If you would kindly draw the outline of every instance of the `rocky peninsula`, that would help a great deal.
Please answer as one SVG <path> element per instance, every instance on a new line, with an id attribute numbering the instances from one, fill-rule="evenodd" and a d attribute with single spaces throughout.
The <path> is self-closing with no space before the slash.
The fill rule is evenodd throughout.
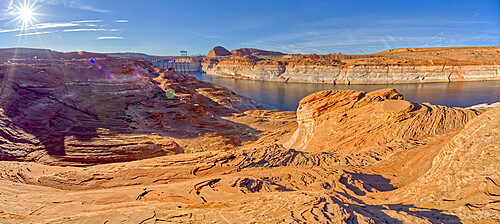
<path id="1" fill-rule="evenodd" d="M 214 75 L 234 78 L 267 81 L 315 83 L 340 84 L 384 84 L 407 83 L 453 82 L 466 81 L 477 81 L 500 80 L 500 47 L 462 47 L 440 48 L 409 48 L 388 50 L 373 54 L 359 55 L 348 55 L 337 53 L 322 55 L 313 54 L 309 55 L 286 54 L 282 53 L 246 48 L 229 51 L 222 47 L 218 46 L 201 62 L 202 71 L 209 75 Z"/>
<path id="2" fill-rule="evenodd" d="M 146 60 L 84 52 L 61 53 L 48 50 L 24 49 L 0 49 L 0 223 L 163 223 L 279 223 L 500 223 L 500 171 L 500 105 L 489 109 L 469 109 L 410 102 L 394 89 L 382 89 L 370 92 L 347 90 L 316 92 L 302 99 L 297 111 L 270 110 L 225 88 L 187 76 L 173 69 L 167 70 L 156 67 Z"/>

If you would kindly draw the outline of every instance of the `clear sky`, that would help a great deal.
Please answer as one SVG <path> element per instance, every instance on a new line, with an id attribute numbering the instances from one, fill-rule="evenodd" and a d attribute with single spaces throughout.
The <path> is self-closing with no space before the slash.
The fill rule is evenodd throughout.
<path id="1" fill-rule="evenodd" d="M 361 1 L 353 0 L 333 1 L 305 0 L 301 1 L 287 0 L 240 0 L 217 1 L 173 0 L 48 0 L 29 1 L 35 5 L 33 11 L 35 22 L 23 30 L 19 29 L 20 24 L 13 20 L 18 14 L 16 7 L 26 0 L 0 0 L 0 48 L 20 46 L 24 47 L 45 48 L 61 51 L 73 51 L 82 50 L 96 52 L 139 52 L 157 55 L 179 55 L 179 50 L 187 50 L 189 54 L 205 54 L 215 46 L 220 45 L 230 49 L 249 47 L 293 53 L 314 53 L 321 54 L 337 52 L 352 54 L 371 53 L 393 48 L 414 47 L 475 46 L 500 46 L 500 0 L 464 0 L 442 1 L 438 0 L 426 1 L 397 0 L 393 1 L 371 0 Z"/>

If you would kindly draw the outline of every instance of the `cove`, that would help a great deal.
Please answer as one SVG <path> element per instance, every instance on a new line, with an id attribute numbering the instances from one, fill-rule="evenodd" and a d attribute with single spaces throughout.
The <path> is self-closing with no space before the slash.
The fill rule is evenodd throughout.
<path id="1" fill-rule="evenodd" d="M 415 84 L 403 84 L 361 85 L 342 85 L 320 84 L 271 82 L 250 80 L 243 80 L 200 74 L 190 74 L 200 80 L 214 83 L 218 85 L 226 87 L 241 95 L 255 100 L 260 103 L 269 105 L 284 111 L 292 111 L 297 109 L 299 101 L 304 97 L 315 92 L 325 90 L 345 90 L 350 89 L 370 92 L 377 89 L 388 88 L 393 88 L 403 95 L 405 99 L 412 102 L 421 103 L 427 102 L 432 104 L 456 107 L 467 107 L 483 103 L 494 103 L 500 101 L 500 81 L 468 82 L 435 83 Z"/>

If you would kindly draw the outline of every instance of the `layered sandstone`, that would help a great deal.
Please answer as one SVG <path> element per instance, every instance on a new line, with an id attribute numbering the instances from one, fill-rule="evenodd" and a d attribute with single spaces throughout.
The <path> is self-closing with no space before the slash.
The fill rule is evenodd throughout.
<path id="1" fill-rule="evenodd" d="M 120 58 L 112 58 L 105 55 L 84 52 L 76 53 L 63 53 L 44 50 L 9 49 L 1 51 L 0 78 L 2 84 L 0 103 L 0 160 L 24 160 L 51 163 L 73 163 L 91 164 L 134 160 L 187 151 L 198 151 L 211 146 L 229 147 L 240 144 L 246 139 L 239 131 L 247 128 L 219 118 L 234 113 L 256 108 L 261 106 L 253 101 L 240 97 L 228 89 L 199 81 L 194 78 L 172 71 L 166 71 L 152 66 L 151 62 Z M 177 94 L 170 100 L 165 93 L 166 88 L 173 88 Z M 186 141 L 196 137 L 200 142 Z"/>
<path id="2" fill-rule="evenodd" d="M 391 50 L 369 55 L 345 55 L 341 54 L 313 55 L 262 56 L 251 54 L 255 58 L 242 58 L 235 54 L 234 57 L 206 60 L 202 61 L 202 69 L 206 74 L 256 80 L 286 82 L 328 83 L 333 84 L 378 84 L 443 82 L 500 80 L 500 47 L 478 47 L 470 48 L 462 47 L 460 48 L 416 48 Z"/>
<path id="3" fill-rule="evenodd" d="M 382 89 L 368 93 L 351 90 L 323 91 L 312 94 L 302 99 L 297 110 L 298 129 L 286 146 L 295 149 L 307 151 L 367 151 L 374 147 L 393 144 L 398 141 L 416 140 L 461 128 L 470 120 L 479 114 L 479 111 L 459 108 L 452 108 L 434 105 L 413 103 L 403 100 L 403 96 L 398 93 L 393 89 Z"/>
<path id="4" fill-rule="evenodd" d="M 441 150 L 434 159 L 431 168 L 413 184 L 403 191 L 403 195 L 417 201 L 419 205 L 444 208 L 469 215 L 472 221 L 487 220 L 500 221 L 500 206 L 498 202 L 500 195 L 500 174 L 499 170 L 500 158 L 500 106 L 496 106 L 469 122 L 462 131 L 451 139 Z"/>
<path id="5" fill-rule="evenodd" d="M 378 162 L 388 162 L 406 158 L 399 162 L 426 173 L 398 190 L 392 183 L 391 176 L 383 172 L 375 173 L 371 166 L 353 167 L 341 154 L 328 152 L 301 152 L 274 144 L 229 151 L 213 151 L 167 156 L 123 163 L 98 165 L 85 168 L 48 166 L 34 163 L 0 161 L 0 186 L 1 192 L 0 219 L 4 223 L 35 222 L 66 223 L 71 222 L 126 223 L 183 222 L 195 223 L 218 222 L 233 222 L 302 223 L 494 223 L 500 220 L 496 204 L 497 190 L 495 166 L 498 162 L 498 117 L 500 111 L 498 106 L 471 120 L 459 134 L 446 144 L 435 158 L 419 164 L 412 164 L 408 156 L 385 158 Z M 411 104 L 407 101 L 386 99 L 398 97 L 397 92 L 385 90 L 371 96 L 385 102 L 394 102 L 381 107 L 389 112 L 407 113 Z M 273 120 L 288 115 L 267 110 L 264 115 L 257 117 L 239 115 L 232 120 L 253 119 Z M 436 149 L 428 150 L 421 146 L 417 155 L 423 157 Z M 254 123 L 262 128 L 266 121 Z M 374 101 L 364 99 L 368 105 Z M 436 116 L 430 116 L 428 120 L 435 120 Z M 403 149 L 403 154 L 413 149 Z M 396 166 L 388 169 L 401 169 Z"/>

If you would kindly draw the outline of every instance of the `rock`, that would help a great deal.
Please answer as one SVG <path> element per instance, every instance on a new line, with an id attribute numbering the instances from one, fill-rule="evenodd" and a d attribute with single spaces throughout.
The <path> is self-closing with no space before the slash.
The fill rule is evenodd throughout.
<path id="1" fill-rule="evenodd" d="M 251 109 L 264 108 L 260 104 L 237 95 L 228 89 L 203 82 L 177 72 L 163 70 L 153 66 L 148 61 L 110 57 L 105 55 L 84 52 L 74 53 L 49 52 L 45 50 L 37 50 L 21 49 L 14 59 L 14 50 L 9 49 L 0 51 L 5 58 L 0 59 L 0 80 L 2 84 L 0 103 L 0 160 L 35 161 L 54 164 L 92 164 L 128 161 L 209 148 L 216 145 L 220 148 L 228 148 L 241 144 L 244 138 L 240 132 L 248 127 L 217 118 Z M 164 94 L 168 88 L 175 89 L 176 96 L 171 100 Z M 190 138 L 199 138 L 199 142 L 186 140 Z M 35 60 L 33 55 L 40 55 Z"/>
<path id="2" fill-rule="evenodd" d="M 227 56 L 231 55 L 231 51 L 230 53 L 228 50 L 221 46 L 216 46 L 208 53 L 207 57 L 212 57 Z"/>
<path id="3" fill-rule="evenodd" d="M 403 96 L 398 93 L 393 89 L 384 89 L 366 93 L 361 91 L 347 90 L 325 91 L 314 93 L 302 99 L 297 110 L 297 119 L 299 126 L 293 136 L 284 146 L 298 150 L 313 151 L 366 151 L 374 147 L 382 146 L 400 140 L 420 139 L 463 127 L 467 122 L 479 114 L 479 111 L 459 108 L 453 108 L 423 104 L 416 104 L 403 100 Z"/>
<path id="4" fill-rule="evenodd" d="M 496 106 L 470 121 L 459 134 L 455 136 L 445 145 L 434 159 L 430 170 L 407 188 L 402 190 L 403 197 L 412 198 L 407 200 L 415 200 L 420 205 L 450 209 L 458 213 L 468 214 L 465 221 L 469 222 L 490 221 L 500 221 L 498 198 L 500 194 L 500 174 L 499 170 L 500 158 L 500 106 Z"/>
<path id="5" fill-rule="evenodd" d="M 498 203 L 500 192 L 498 165 L 500 161 L 500 106 L 487 110 L 464 109 L 408 102 L 395 89 L 382 89 L 366 93 L 352 90 L 318 92 L 303 98 L 297 111 L 259 110 L 262 106 L 225 88 L 198 80 L 178 72 L 160 69 L 145 61 L 111 57 L 83 52 L 69 54 L 51 51 L 22 49 L 15 59 L 12 50 L 0 51 L 0 80 L 2 84 L 0 99 L 0 161 L 0 169 L 0 223 L 143 223 L 160 221 L 178 223 L 264 223 L 497 223 L 500 219 Z M 253 55 L 243 55 L 232 59 L 255 63 Z M 86 55 L 91 55 L 95 64 L 90 63 Z M 313 55 L 307 57 L 318 59 L 323 57 Z M 33 58 L 41 53 L 50 55 Z"/>
<path id="6" fill-rule="evenodd" d="M 397 113 L 402 113 L 411 112 L 414 108 L 415 106 L 411 103 L 407 101 L 403 100 L 386 100 L 388 101 L 384 101 L 383 108 L 383 110 L 390 112 Z"/>
<path id="7" fill-rule="evenodd" d="M 230 77 L 240 79 L 246 79 L 267 81 L 313 83 L 348 84 L 377 84 L 442 82 L 473 81 L 500 80 L 500 47 L 457 47 L 455 48 L 420 48 L 385 51 L 374 54 L 360 55 L 329 54 L 325 55 L 283 55 L 278 52 L 271 52 L 255 49 L 243 49 L 233 50 L 230 57 L 222 58 L 216 61 L 205 60 L 201 63 L 202 69 L 206 74 Z M 243 55 L 258 57 L 251 60 L 243 60 L 238 57 Z"/>

